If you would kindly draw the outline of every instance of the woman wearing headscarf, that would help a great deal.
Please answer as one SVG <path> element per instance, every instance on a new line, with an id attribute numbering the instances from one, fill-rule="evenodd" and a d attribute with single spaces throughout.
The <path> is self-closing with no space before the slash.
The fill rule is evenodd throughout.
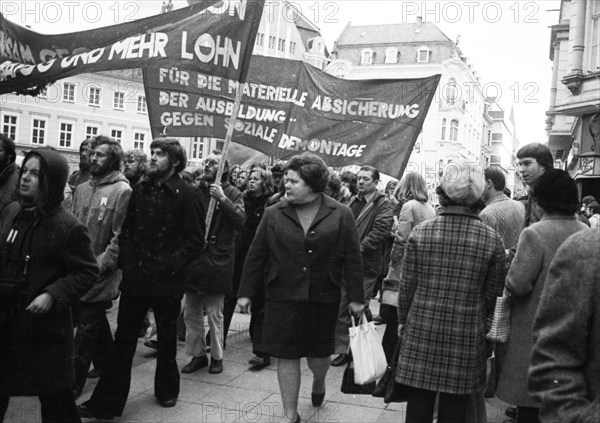
<path id="1" fill-rule="evenodd" d="M 266 210 L 249 251 L 244 268 L 238 303 L 243 310 L 247 308 L 251 300 L 264 290 L 265 300 L 264 322 L 260 344 L 261 351 L 278 358 L 277 372 L 286 422 L 300 422 L 300 416 L 297 411 L 300 385 L 300 358 L 305 357 L 313 374 L 312 401 L 314 406 L 321 406 L 325 395 L 325 379 L 330 363 L 330 357 L 334 350 L 334 337 L 342 286 L 346 289 L 350 300 L 349 312 L 360 316 L 363 306 L 362 261 L 357 231 L 352 212 L 349 208 L 323 194 L 328 180 L 328 169 L 323 160 L 314 154 L 306 153 L 290 159 L 284 168 L 285 196 L 280 202 Z"/>
<path id="2" fill-rule="evenodd" d="M 517 407 L 517 423 L 538 423 L 539 404 L 529 396 L 526 378 L 534 342 L 533 333 L 533 323 L 550 264 L 558 248 L 570 235 L 587 228 L 575 215 L 579 208 L 578 194 L 576 184 L 566 171 L 555 169 L 548 169 L 536 181 L 532 190 L 534 212 L 537 216 L 542 216 L 541 220 L 525 228 L 520 234 L 516 252 L 506 279 L 506 290 L 514 301 L 511 308 L 511 318 L 509 338 L 506 345 L 506 354 L 503 362 L 496 394 L 502 400 Z"/>
<path id="3" fill-rule="evenodd" d="M 0 217 L 0 333 L 2 337 L 0 344 L 0 422 L 3 418 L 11 396 L 38 396 L 40 400 L 42 423 L 63 423 L 80 422 L 72 390 L 74 385 L 73 348 L 73 334 L 70 304 L 76 301 L 90 289 L 96 280 L 98 267 L 85 226 L 61 206 L 68 173 L 67 161 L 56 151 L 48 147 L 31 151 L 25 158 L 20 172 L 18 188 L 18 200 L 5 208 Z"/>
<path id="4" fill-rule="evenodd" d="M 502 292 L 505 270 L 504 248 L 501 237 L 478 218 L 476 205 L 484 189 L 483 171 L 477 167 L 452 163 L 445 168 L 439 193 L 444 209 L 439 216 L 425 221 L 413 228 L 408 238 L 403 260 L 398 296 L 398 321 L 402 339 L 397 370 L 396 381 L 408 387 L 406 423 L 432 422 L 435 400 L 439 393 L 438 423 L 464 423 L 470 394 L 480 391 L 486 384 L 486 346 L 485 335 L 489 329 L 487 322 L 493 314 L 496 297 Z"/>

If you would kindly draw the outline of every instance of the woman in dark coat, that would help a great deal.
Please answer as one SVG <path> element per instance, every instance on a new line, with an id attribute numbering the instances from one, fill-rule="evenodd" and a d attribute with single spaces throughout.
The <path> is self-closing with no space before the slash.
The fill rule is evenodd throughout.
<path id="1" fill-rule="evenodd" d="M 469 395 L 479 391 L 485 386 L 487 357 L 485 335 L 487 331 L 486 323 L 493 314 L 496 296 L 501 295 L 505 272 L 505 253 L 501 237 L 478 218 L 475 204 L 480 198 L 484 187 L 483 172 L 478 168 L 469 168 L 453 163 L 442 176 L 441 192 L 445 207 L 439 216 L 425 221 L 413 228 L 408 238 L 403 260 L 398 295 L 398 314 L 399 332 L 403 328 L 396 380 L 409 387 L 406 423 L 432 422 L 436 396 L 439 392 L 438 423 L 465 423 Z"/>
<path id="2" fill-rule="evenodd" d="M 291 159 L 285 167 L 285 196 L 282 201 L 267 209 L 250 248 L 244 268 L 238 303 L 243 310 L 247 309 L 251 300 L 264 290 L 266 299 L 263 328 L 260 345 L 262 351 L 278 358 L 278 377 L 286 422 L 300 422 L 300 417 L 297 411 L 300 382 L 300 359 L 305 356 L 313 374 L 312 401 L 314 406 L 321 406 L 325 393 L 325 380 L 334 348 L 335 326 L 343 284 L 350 300 L 349 312 L 360 316 L 363 308 L 362 262 L 356 226 L 351 209 L 322 194 L 329 178 L 327 167 L 321 158 L 310 153 L 304 153 Z"/>
<path id="3" fill-rule="evenodd" d="M 10 396 L 38 396 L 41 403 L 42 422 L 80 422 L 72 391 L 74 383 L 73 350 L 73 335 L 70 304 L 87 292 L 96 280 L 98 268 L 85 227 L 61 206 L 68 173 L 67 161 L 53 149 L 43 148 L 29 152 L 20 173 L 19 190 L 19 201 L 11 204 L 4 210 L 0 219 L 0 283 L 2 287 L 0 326 L 0 417 L 4 417 Z"/>
<path id="4" fill-rule="evenodd" d="M 497 396 L 504 401 L 517 407 L 517 423 L 538 423 L 539 403 L 529 396 L 526 378 L 534 343 L 533 330 L 533 323 L 550 265 L 560 245 L 571 235 L 588 227 L 574 216 L 579 207 L 577 188 L 576 184 L 567 172 L 557 169 L 547 169 L 536 181 L 532 190 L 534 213 L 542 218 L 529 226 L 520 233 L 515 256 L 506 279 L 506 289 L 514 299 L 511 309 L 510 334 L 506 346 L 506 352 L 502 365 L 497 391 Z"/>

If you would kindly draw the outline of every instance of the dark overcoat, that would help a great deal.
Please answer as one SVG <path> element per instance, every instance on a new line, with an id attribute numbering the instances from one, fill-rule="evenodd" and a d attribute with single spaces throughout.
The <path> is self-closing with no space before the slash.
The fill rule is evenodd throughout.
<path id="1" fill-rule="evenodd" d="M 405 325 L 396 379 L 401 383 L 420 389 L 462 395 L 480 391 L 485 385 L 486 356 L 485 335 L 489 327 L 485 322 L 493 313 L 496 297 L 502 293 L 505 271 L 505 254 L 502 240 L 499 234 L 481 222 L 479 218 L 460 207 L 448 207 L 441 215 L 420 224 L 413 229 L 407 243 L 399 288 L 398 320 L 401 325 Z"/>
<path id="2" fill-rule="evenodd" d="M 311 301 L 325 303 L 339 303 L 341 296 L 341 286 L 345 285 L 350 301 L 363 302 L 363 286 L 362 261 L 358 237 L 353 215 L 349 208 L 326 196 L 321 194 L 321 205 L 306 235 L 294 209 L 285 199 L 267 209 L 260 223 L 247 256 L 238 297 L 254 297 L 261 290 L 265 290 L 266 301 Z"/>
<path id="3" fill-rule="evenodd" d="M 75 217 L 60 206 L 42 216 L 21 214 L 19 204 L 15 202 L 6 207 L 1 216 L 0 240 L 2 255 L 2 267 L 0 279 L 13 278 L 23 273 L 26 257 L 29 256 L 27 274 L 23 283 L 26 289 L 12 317 L 0 327 L 0 396 L 32 396 L 50 394 L 72 388 L 74 381 L 73 329 L 70 305 L 91 288 L 96 280 L 98 268 L 86 228 Z M 23 310 L 42 292 L 49 292 L 56 301 L 48 313 L 34 314 Z M 13 225 L 17 225 L 20 234 L 28 233 L 22 238 L 18 236 L 10 249 L 7 245 L 7 238 Z"/>

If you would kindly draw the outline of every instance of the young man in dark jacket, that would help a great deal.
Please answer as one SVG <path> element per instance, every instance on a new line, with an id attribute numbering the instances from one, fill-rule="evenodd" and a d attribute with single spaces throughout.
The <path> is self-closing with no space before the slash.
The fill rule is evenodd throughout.
<path id="1" fill-rule="evenodd" d="M 132 361 L 137 344 L 137 338 L 147 311 L 151 306 L 156 319 L 159 338 L 154 393 L 162 407 L 175 407 L 179 391 L 179 374 L 176 361 L 176 321 L 180 311 L 180 303 L 183 293 L 184 271 L 189 262 L 201 253 L 204 239 L 204 210 L 200 193 L 181 179 L 178 173 L 183 170 L 187 162 L 185 152 L 177 140 L 172 138 L 159 138 L 152 141 L 150 166 L 144 179 L 134 187 L 119 240 L 119 261 L 123 270 L 118 321 L 113 350 L 108 368 L 102 375 L 90 400 L 79 406 L 80 416 L 88 418 L 109 418 L 122 415 L 129 393 Z"/>
<path id="2" fill-rule="evenodd" d="M 61 206 L 68 173 L 67 161 L 54 148 L 33 149 L 25 158 L 20 172 L 18 201 L 8 205 L 0 216 L 0 332 L 0 422 L 4 420 L 10 396 L 38 396 L 41 403 L 41 422 L 80 423 L 72 392 L 73 382 L 73 335 L 70 305 L 91 288 L 97 277 L 97 265 L 85 226 Z"/>
<path id="3" fill-rule="evenodd" d="M 186 277 L 186 295 L 184 317 L 187 330 L 186 341 L 186 353 L 193 359 L 181 369 L 182 373 L 192 373 L 208 365 L 204 324 L 204 314 L 206 314 L 210 330 L 211 354 L 210 373 L 221 373 L 223 369 L 222 363 L 224 343 L 223 334 L 223 319 L 224 297 L 231 292 L 234 267 L 235 244 L 238 231 L 243 229 L 246 217 L 244 210 L 243 198 L 241 192 L 229 182 L 229 163 L 225 161 L 221 184 L 215 183 L 219 164 L 223 158 L 220 153 L 215 152 L 204 159 L 204 180 L 200 188 L 202 190 L 204 203 L 207 209 L 212 196 L 217 202 L 208 233 L 207 244 L 202 255 L 189 266 Z"/>

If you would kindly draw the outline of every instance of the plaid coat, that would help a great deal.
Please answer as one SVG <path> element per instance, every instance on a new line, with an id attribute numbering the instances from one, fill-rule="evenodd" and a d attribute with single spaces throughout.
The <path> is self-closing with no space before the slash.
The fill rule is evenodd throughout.
<path id="1" fill-rule="evenodd" d="M 485 385 L 485 372 L 486 358 L 485 335 L 489 327 L 487 320 L 492 317 L 496 297 L 502 294 L 505 272 L 504 266 L 505 256 L 503 243 L 499 234 L 461 207 L 449 207 L 437 217 L 422 223 L 414 228 L 408 240 L 403 265 L 399 290 L 398 313 L 399 323 L 405 325 L 397 371 L 396 381 L 409 386 L 432 391 L 456 394 L 468 394 L 481 390 Z"/>

